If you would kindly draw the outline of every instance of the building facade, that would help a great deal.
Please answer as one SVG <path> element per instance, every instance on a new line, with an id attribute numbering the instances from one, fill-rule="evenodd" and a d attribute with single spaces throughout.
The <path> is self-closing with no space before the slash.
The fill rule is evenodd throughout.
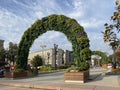
<path id="1" fill-rule="evenodd" d="M 42 57 L 43 61 L 43 65 L 49 65 L 54 67 L 55 65 L 55 52 L 54 48 L 50 48 L 50 49 L 39 51 L 40 52 L 29 53 L 28 60 L 28 64 L 30 64 L 30 62 L 34 57 L 34 56 L 38 55 Z M 59 66 L 64 66 L 66 63 L 73 62 L 73 58 L 72 51 L 65 50 L 59 49 L 57 50 L 56 59 L 56 65 Z"/>

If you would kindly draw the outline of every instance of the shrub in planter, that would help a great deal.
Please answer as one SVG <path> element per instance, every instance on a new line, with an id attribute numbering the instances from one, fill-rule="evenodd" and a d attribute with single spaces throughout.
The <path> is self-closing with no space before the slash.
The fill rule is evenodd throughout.
<path id="1" fill-rule="evenodd" d="M 70 67 L 76 64 L 74 63 L 76 62 L 67 62 L 66 64 L 65 62 L 65 66 Z"/>
<path id="2" fill-rule="evenodd" d="M 85 71 L 89 70 L 89 66 L 90 68 L 89 63 L 85 62 L 82 62 L 78 65 L 80 66 L 74 66 L 67 69 L 66 72 L 70 72 L 73 71 L 71 72 L 75 71 L 76 72 Z"/>
<path id="3" fill-rule="evenodd" d="M 82 62 L 78 65 L 80 66 L 74 66 L 70 68 L 69 67 L 64 75 L 65 79 L 65 82 L 78 82 L 82 83 L 86 82 L 89 77 L 89 63 L 85 62 Z"/>
<path id="4" fill-rule="evenodd" d="M 66 69 L 70 66 L 60 66 L 58 67 L 56 68 L 58 69 Z"/>
<path id="5" fill-rule="evenodd" d="M 47 71 L 52 71 L 54 69 L 51 67 L 42 67 L 41 66 L 40 71 L 44 71 L 42 72 Z"/>
<path id="6" fill-rule="evenodd" d="M 25 72 L 25 70 L 23 69 L 15 69 L 14 73 L 15 72 Z"/>
<path id="7" fill-rule="evenodd" d="M 31 68 L 27 71 L 27 75 L 30 76 L 38 75 L 38 71 L 37 68 Z"/>
<path id="8" fill-rule="evenodd" d="M 16 69 L 15 71 L 11 72 L 6 72 L 5 77 L 8 78 L 17 78 L 26 77 L 27 76 L 27 72 L 23 69 Z"/>

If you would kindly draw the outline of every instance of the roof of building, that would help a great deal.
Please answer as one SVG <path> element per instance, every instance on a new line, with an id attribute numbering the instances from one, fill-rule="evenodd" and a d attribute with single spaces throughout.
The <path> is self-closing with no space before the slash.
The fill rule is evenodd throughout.
<path id="1" fill-rule="evenodd" d="M 44 51 L 47 51 L 55 48 L 48 48 L 50 49 L 39 50 L 41 51 L 30 52 L 30 55 L 32 53 L 36 53 Z M 64 49 L 59 48 L 57 48 L 62 50 Z M 65 51 L 70 51 L 68 50 L 63 50 Z M 70 52 L 72 52 L 71 50 Z"/>

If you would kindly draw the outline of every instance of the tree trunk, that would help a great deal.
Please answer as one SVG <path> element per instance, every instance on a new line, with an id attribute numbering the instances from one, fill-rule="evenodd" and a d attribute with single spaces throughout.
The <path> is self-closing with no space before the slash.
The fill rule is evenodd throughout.
<path id="1" fill-rule="evenodd" d="M 112 68 L 116 69 L 116 65 L 115 54 L 115 50 L 117 49 L 113 48 L 113 53 L 112 64 Z"/>

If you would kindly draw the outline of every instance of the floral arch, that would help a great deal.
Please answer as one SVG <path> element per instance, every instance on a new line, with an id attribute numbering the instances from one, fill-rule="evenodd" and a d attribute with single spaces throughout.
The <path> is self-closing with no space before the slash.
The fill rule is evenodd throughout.
<path id="1" fill-rule="evenodd" d="M 18 58 L 16 62 L 16 68 L 26 69 L 27 65 L 28 58 L 29 52 L 29 50 L 35 39 L 37 38 L 44 33 L 50 30 L 53 30 L 61 32 L 65 34 L 67 38 L 72 44 L 73 53 L 74 57 L 74 62 L 75 60 L 76 65 L 79 65 L 80 62 L 84 61 L 84 60 L 83 56 L 87 55 L 87 53 L 83 53 L 83 51 L 89 50 L 89 40 L 85 31 L 84 32 L 84 28 L 78 24 L 76 20 L 74 19 L 69 18 L 63 15 L 56 15 L 54 14 L 46 17 L 44 17 L 40 20 L 38 20 L 29 28 L 24 33 L 19 44 L 18 54 Z"/>

